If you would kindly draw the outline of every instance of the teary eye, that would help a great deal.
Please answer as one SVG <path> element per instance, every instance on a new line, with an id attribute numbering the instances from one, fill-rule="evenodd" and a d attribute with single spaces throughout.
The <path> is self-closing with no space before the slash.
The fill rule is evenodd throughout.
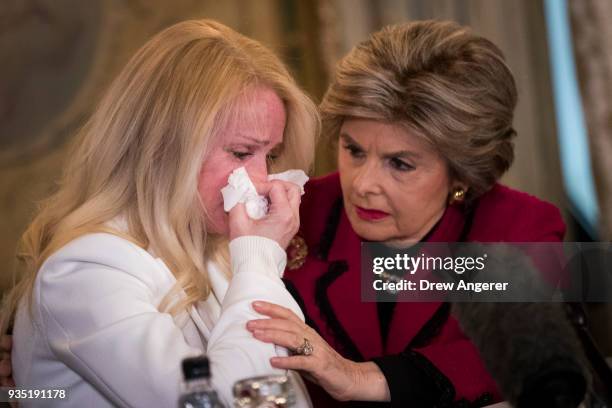
<path id="1" fill-rule="evenodd" d="M 231 151 L 232 155 L 239 160 L 243 161 L 244 160 L 252 155 L 252 153 L 247 151 Z"/>

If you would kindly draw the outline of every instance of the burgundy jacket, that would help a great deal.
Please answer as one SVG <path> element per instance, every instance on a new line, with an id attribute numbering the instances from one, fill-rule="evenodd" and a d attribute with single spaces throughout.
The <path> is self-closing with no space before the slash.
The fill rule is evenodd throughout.
<path id="1" fill-rule="evenodd" d="M 307 322 L 340 354 L 355 361 L 373 361 L 378 364 L 387 380 L 391 395 L 391 406 L 432 407 L 467 407 L 487 405 L 501 400 L 496 384 L 487 371 L 474 345 L 462 332 L 447 303 L 421 303 L 399 302 L 395 304 L 388 331 L 387 342 L 383 345 L 376 302 L 361 302 L 360 279 L 360 239 L 353 230 L 343 208 L 339 174 L 334 173 L 308 182 L 301 206 L 301 226 L 299 234 L 306 242 L 308 254 L 303 265 L 296 269 L 287 269 L 284 276 L 287 287 L 302 308 Z M 425 241 L 432 242 L 476 241 L 483 242 L 528 242 L 561 241 L 566 229 L 557 208 L 530 195 L 497 184 L 467 209 L 461 206 L 450 205 Z M 342 406 L 318 387 L 309 385 L 315 407 Z M 352 406 L 372 406 L 367 404 L 348 403 Z"/>

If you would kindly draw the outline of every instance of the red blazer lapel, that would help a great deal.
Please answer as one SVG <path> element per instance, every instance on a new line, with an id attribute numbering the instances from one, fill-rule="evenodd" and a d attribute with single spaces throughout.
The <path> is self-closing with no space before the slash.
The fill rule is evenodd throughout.
<path id="1" fill-rule="evenodd" d="M 385 348 L 385 354 L 393 354 L 398 353 L 405 349 L 411 341 L 431 318 L 439 307 L 441 306 L 441 302 L 404 302 L 397 302 L 393 315 L 387 339 L 387 344 Z M 425 242 L 453 242 L 458 241 L 462 233 L 465 223 L 465 217 L 461 208 L 457 206 L 449 206 L 440 220 L 428 236 Z M 405 318 L 410 315 L 410 319 Z"/>
<path id="2" fill-rule="evenodd" d="M 382 355 L 383 347 L 379 329 L 379 323 L 376 302 L 361 302 L 361 266 L 360 262 L 361 256 L 361 240 L 354 232 L 344 210 L 342 212 L 336 235 L 343 239 L 335 239 L 328 255 L 328 262 L 346 261 L 348 269 L 329 286 L 327 291 L 328 299 L 339 322 L 362 355 L 366 359 Z M 372 328 L 377 328 L 373 332 Z"/>

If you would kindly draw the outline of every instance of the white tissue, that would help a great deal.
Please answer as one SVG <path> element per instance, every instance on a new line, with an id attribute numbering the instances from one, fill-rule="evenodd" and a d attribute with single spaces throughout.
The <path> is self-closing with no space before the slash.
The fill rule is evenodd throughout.
<path id="1" fill-rule="evenodd" d="M 281 173 L 271 174 L 268 176 L 268 180 L 281 180 L 291 182 L 299 186 L 302 196 L 304 193 L 304 184 L 308 181 L 309 177 L 305 173 L 304 171 L 300 170 L 288 170 Z"/>
<path id="2" fill-rule="evenodd" d="M 245 167 L 241 167 L 234 170 L 228 178 L 228 184 L 221 189 L 224 202 L 224 210 L 228 213 L 237 203 L 245 203 L 246 210 L 249 217 L 256 220 L 264 217 L 268 211 L 268 202 L 267 198 L 258 194 L 255 187 L 249 177 Z M 280 180 L 292 182 L 301 187 L 301 194 L 304 194 L 304 185 L 308 180 L 308 176 L 301 170 L 289 170 L 282 173 L 272 174 L 268 176 L 268 180 Z"/>

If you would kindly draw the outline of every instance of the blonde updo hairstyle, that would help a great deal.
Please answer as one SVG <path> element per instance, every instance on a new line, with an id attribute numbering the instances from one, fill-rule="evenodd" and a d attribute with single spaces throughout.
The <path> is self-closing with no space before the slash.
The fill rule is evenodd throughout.
<path id="1" fill-rule="evenodd" d="M 490 41 L 453 22 L 433 21 L 420 21 L 385 27 L 355 47 L 339 62 L 335 76 L 320 106 L 324 136 L 336 142 L 343 121 L 350 118 L 374 120 L 402 125 L 435 148 L 447 163 L 451 180 L 459 181 L 468 186 L 466 201 L 473 200 L 490 188 L 512 164 L 514 155 L 512 119 L 517 100 L 517 92 L 514 79 L 499 48 Z"/>
<path id="2" fill-rule="evenodd" d="M 206 233 L 206 215 L 197 189 L 200 170 L 212 142 L 227 121 L 236 117 L 237 102 L 246 90 L 264 86 L 273 89 L 284 103 L 286 114 L 283 148 L 273 170 L 280 171 L 292 167 L 308 171 L 313 160 L 315 137 L 319 130 L 319 120 L 315 105 L 298 87 L 281 61 L 267 48 L 219 23 L 209 20 L 196 20 L 178 23 L 156 35 L 137 52 L 115 80 L 78 136 L 74 150 L 70 155 L 57 192 L 44 202 L 21 240 L 20 257 L 25 263 L 24 277 L 4 300 L 2 330 L 6 329 L 17 304 L 24 295 L 30 295 L 37 271 L 49 256 L 76 237 L 93 232 L 109 232 L 126 238 L 144 248 L 152 248 L 175 275 L 178 282 L 159 307 L 175 313 L 208 296 L 211 290 L 206 268 L 207 260 L 227 261 L 227 240 Z M 188 295 L 177 302 L 169 302 L 182 289 Z M 125 228 L 116 228 L 108 221 L 122 219 Z"/>

